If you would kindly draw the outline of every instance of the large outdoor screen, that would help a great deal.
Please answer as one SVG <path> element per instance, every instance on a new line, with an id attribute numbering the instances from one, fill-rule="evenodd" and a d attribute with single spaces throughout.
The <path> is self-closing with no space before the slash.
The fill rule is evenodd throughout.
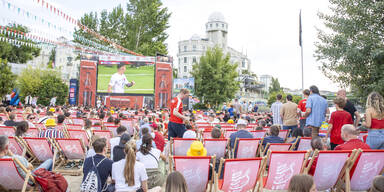
<path id="1" fill-rule="evenodd" d="M 97 87 L 97 93 L 123 94 L 154 94 L 154 84 L 155 66 L 153 62 L 140 62 L 125 61 L 121 62 L 103 62 L 98 64 Z"/>

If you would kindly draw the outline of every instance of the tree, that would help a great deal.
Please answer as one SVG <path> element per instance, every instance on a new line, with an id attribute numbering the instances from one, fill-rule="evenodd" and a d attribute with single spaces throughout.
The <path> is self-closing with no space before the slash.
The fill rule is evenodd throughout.
<path id="1" fill-rule="evenodd" d="M 384 30 L 383 26 L 384 16 L 384 1 L 374 0 L 330 0 L 332 14 L 319 13 L 319 17 L 323 20 L 325 25 L 332 32 L 327 32 L 319 30 L 318 35 L 319 41 L 315 44 L 317 48 L 315 55 L 322 64 L 321 68 L 323 73 L 329 78 L 345 87 L 349 86 L 356 91 L 356 95 L 360 97 L 365 97 L 372 91 L 377 91 L 384 95 L 384 42 Z"/>
<path id="2" fill-rule="evenodd" d="M 230 54 L 224 55 L 223 50 L 215 46 L 215 48 L 207 50 L 205 54 L 200 58 L 200 62 L 193 65 L 193 70 L 191 73 L 195 79 L 195 93 L 200 99 L 205 104 L 216 107 L 220 104 L 234 98 L 236 93 L 239 89 L 239 83 L 236 79 L 238 76 L 237 70 L 238 64 L 230 62 Z"/>
<path id="3" fill-rule="evenodd" d="M 11 92 L 11 91 L 15 86 L 16 75 L 14 75 L 11 71 L 10 66 L 8 66 L 7 61 L 0 58 L 0 94 L 0 98 L 3 98 L 3 96 Z"/>
<path id="4" fill-rule="evenodd" d="M 0 58 L 12 63 L 25 63 L 35 57 L 39 56 L 40 52 L 40 49 L 32 46 L 22 45 L 14 45 L 5 41 L 0 41 Z M 19 35 L 12 32 L 9 32 L 5 34 L 0 34 L 0 37 L 5 37 L 9 39 L 17 39 L 18 41 L 35 44 L 35 43 L 30 40 L 26 40 L 19 38 L 15 37 Z M 27 28 L 23 26 L 14 24 L 10 25 L 7 25 L 9 29 L 18 31 L 19 32 L 27 33 L 29 32 Z"/>
<path id="5" fill-rule="evenodd" d="M 280 92 L 274 92 L 269 95 L 267 103 L 270 107 L 275 101 L 276 103 L 276 98 L 277 94 L 281 94 L 282 95 L 282 99 L 281 102 L 284 103 L 285 103 L 287 94 L 282 91 L 278 91 Z M 293 102 L 297 104 L 299 103 L 299 102 L 302 98 L 301 96 L 297 95 L 293 95 L 291 94 L 293 98 L 292 97 L 292 102 Z"/>
<path id="6" fill-rule="evenodd" d="M 278 78 L 273 78 L 272 76 L 271 83 L 271 84 L 269 88 L 269 93 L 278 92 L 282 91 L 282 87 L 281 89 L 280 84 Z"/>
<path id="7" fill-rule="evenodd" d="M 48 105 L 51 98 L 57 96 L 57 104 L 60 105 L 64 104 L 68 94 L 68 86 L 63 82 L 61 78 L 61 74 L 57 71 L 52 70 L 34 69 L 30 67 L 23 70 L 17 79 L 17 83 L 20 90 L 20 94 L 24 96 L 30 95 L 39 97 L 38 104 Z"/>
<path id="8" fill-rule="evenodd" d="M 156 53 L 167 55 L 167 48 L 165 41 L 168 37 L 166 31 L 169 27 L 169 19 L 171 15 L 168 11 L 168 9 L 163 7 L 161 0 L 129 0 L 125 12 L 121 5 L 117 6 L 110 12 L 105 10 L 100 13 L 100 18 L 97 17 L 97 13 L 92 13 L 86 14 L 81 18 L 80 22 L 84 25 L 130 50 L 145 55 L 156 55 Z M 105 45 L 109 45 L 104 42 L 97 40 L 91 35 L 79 29 L 75 31 L 75 34 L 80 35 L 85 38 Z M 80 40 L 77 40 L 77 43 L 88 44 Z"/>

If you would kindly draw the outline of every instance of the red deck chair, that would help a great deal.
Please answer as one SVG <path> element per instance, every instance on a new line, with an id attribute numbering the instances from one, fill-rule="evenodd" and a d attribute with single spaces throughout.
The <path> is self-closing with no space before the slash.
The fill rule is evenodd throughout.
<path id="1" fill-rule="evenodd" d="M 173 157 L 175 170 L 180 172 L 184 177 L 186 181 L 188 187 L 188 191 L 191 192 L 205 192 L 209 183 L 209 171 L 210 167 L 209 165 L 212 158 L 210 157 Z"/>
<path id="2" fill-rule="evenodd" d="M 256 157 L 259 149 L 260 142 L 262 142 L 262 139 L 258 138 L 247 139 L 243 138 L 236 138 L 236 139 L 233 151 L 232 150 L 233 155 L 234 153 L 233 158 L 252 158 Z"/>
<path id="3" fill-rule="evenodd" d="M 25 152 L 23 147 L 19 143 L 16 138 L 17 137 L 8 137 L 9 143 L 9 149 L 12 153 L 20 156 L 24 156 L 24 154 Z"/>
<path id="4" fill-rule="evenodd" d="M 37 161 L 42 162 L 48 159 L 54 159 L 54 155 L 52 152 L 49 141 L 47 138 L 34 138 L 24 137 L 23 139 L 27 145 L 30 150 L 30 151 Z"/>
<path id="5" fill-rule="evenodd" d="M 24 121 L 24 118 L 22 114 L 17 114 L 15 117 L 15 121 L 17 122 Z"/>
<path id="6" fill-rule="evenodd" d="M 1 112 L 0 116 L 3 120 L 4 121 L 8 120 L 8 119 L 7 115 L 6 115 L 2 113 Z"/>
<path id="7" fill-rule="evenodd" d="M 85 146 L 88 146 L 89 144 L 89 139 L 87 135 L 85 130 L 73 130 L 69 129 L 67 130 L 69 138 L 76 139 L 81 139 Z"/>
<path id="8" fill-rule="evenodd" d="M 211 130 L 207 131 L 206 130 L 202 132 L 201 132 L 203 140 L 204 139 L 211 139 L 212 138 L 211 135 Z"/>
<path id="9" fill-rule="evenodd" d="M 230 138 L 230 135 L 233 133 L 237 132 L 239 130 L 233 129 L 227 129 L 229 130 L 225 130 L 224 135 L 225 138 Z"/>
<path id="10" fill-rule="evenodd" d="M 80 125 L 72 124 L 68 124 L 66 125 L 67 129 L 78 130 L 82 130 L 82 127 L 84 126 Z"/>
<path id="11" fill-rule="evenodd" d="M 312 138 L 310 137 L 301 137 L 298 142 L 298 146 L 297 149 L 299 151 L 304 151 L 312 149 L 311 144 L 311 142 Z"/>
<path id="12" fill-rule="evenodd" d="M 346 179 L 346 183 L 347 183 L 351 183 L 349 188 L 346 184 L 347 190 L 350 188 L 350 190 L 355 191 L 366 191 L 371 187 L 373 178 L 378 175 L 383 174 L 384 168 L 384 150 L 364 150 L 361 154 L 359 159 L 355 161 L 355 168 L 353 172 L 350 176 L 350 181 L 347 176 Z"/>
<path id="13" fill-rule="evenodd" d="M 93 118 L 92 118 L 90 119 L 89 119 L 92 123 L 93 126 L 95 123 L 100 123 L 101 125 L 101 120 Z"/>
<path id="14" fill-rule="evenodd" d="M 61 125 L 56 125 L 55 129 L 60 131 L 65 132 L 66 126 L 63 124 L 59 124 Z"/>
<path id="15" fill-rule="evenodd" d="M 263 150 L 262 154 L 266 154 L 267 151 L 271 150 L 272 152 L 275 151 L 289 151 L 291 148 L 292 144 L 288 143 L 268 143 L 265 147 L 264 152 Z"/>
<path id="16" fill-rule="evenodd" d="M 308 154 L 307 152 L 303 151 L 297 151 L 281 152 L 276 151 L 272 152 L 268 152 L 269 162 L 269 169 L 268 174 L 265 180 L 263 185 L 261 185 L 261 192 L 263 189 L 272 190 L 287 190 L 291 177 L 302 172 L 303 167 L 306 163 L 305 158 Z"/>
<path id="17" fill-rule="evenodd" d="M 29 128 L 27 132 L 26 133 L 27 137 L 38 137 L 39 136 L 39 132 L 40 132 L 38 128 Z"/>
<path id="18" fill-rule="evenodd" d="M 114 126 L 116 125 L 112 122 L 104 122 L 103 124 L 105 127 L 110 126 Z"/>
<path id="19" fill-rule="evenodd" d="M 28 186 L 28 179 L 31 179 L 34 183 L 34 179 L 31 175 L 31 172 L 26 169 L 21 163 L 17 163 L 17 159 L 15 162 L 14 160 L 10 158 L 5 158 L 7 159 L 0 159 L 0 170 L 1 168 L 0 175 L 0 185 L 6 189 L 11 190 L 13 190 L 25 192 Z M 19 174 L 16 167 L 16 163 L 25 170 L 26 175 L 25 179 Z"/>
<path id="20" fill-rule="evenodd" d="M 93 134 L 99 136 L 101 138 L 106 138 L 107 142 L 108 148 L 110 148 L 110 140 L 112 137 L 112 135 L 110 131 L 106 130 L 93 130 Z"/>
<path id="21" fill-rule="evenodd" d="M 113 136 L 117 136 L 117 130 L 118 126 L 106 126 L 106 130 L 107 130 L 111 132 Z"/>
<path id="22" fill-rule="evenodd" d="M 4 126 L 0 126 L 0 135 L 9 136 L 15 136 L 15 128 L 13 127 Z"/>
<path id="23" fill-rule="evenodd" d="M 204 139 L 204 145 L 207 151 L 207 156 L 216 156 L 216 159 L 220 159 L 225 157 L 226 149 L 228 144 L 228 140 L 226 139 Z"/>
<path id="24" fill-rule="evenodd" d="M 84 120 L 81 118 L 74 118 L 72 119 L 73 123 L 73 124 L 78 125 L 84 125 Z"/>
<path id="25" fill-rule="evenodd" d="M 250 131 L 250 132 L 253 136 L 253 138 L 263 138 L 265 136 L 266 132 L 265 130 L 258 130 L 256 131 Z"/>
<path id="26" fill-rule="evenodd" d="M 342 170 L 344 166 L 348 160 L 350 155 L 351 155 L 352 151 L 319 151 L 318 156 L 316 167 L 313 177 L 318 191 L 322 191 L 333 188 L 338 180 L 340 174 L 342 174 Z"/>
<path id="27" fill-rule="evenodd" d="M 251 158 L 249 159 L 233 159 L 221 160 L 218 173 L 220 173 L 224 164 L 224 168 L 223 179 L 218 180 L 219 176 L 220 175 L 216 174 L 215 179 L 215 192 L 218 188 L 221 191 L 229 192 L 236 191 L 241 192 L 250 191 L 254 191 L 254 190 L 259 179 L 264 160 L 261 158 Z"/>
<path id="28" fill-rule="evenodd" d="M 171 142 L 172 144 L 172 149 L 173 153 L 171 153 L 175 156 L 186 156 L 188 150 L 193 141 L 196 141 L 196 139 L 188 139 L 176 138 L 172 138 Z"/>
<path id="29" fill-rule="evenodd" d="M 286 140 L 289 134 L 290 130 L 281 130 L 280 129 L 279 134 L 278 136 L 284 139 L 285 140 Z"/>
<path id="30" fill-rule="evenodd" d="M 60 166 L 67 163 L 71 161 L 79 161 L 85 159 L 86 154 L 84 145 L 80 139 L 67 139 L 56 138 L 54 141 L 57 147 L 61 153 L 62 154 L 61 159 L 62 160 L 59 165 L 57 165 L 56 171 L 62 173 L 77 174 L 77 175 L 81 174 L 82 170 L 81 169 L 75 170 L 68 170 L 62 169 L 58 170 L 57 168 L 60 168 Z"/>
<path id="31" fill-rule="evenodd" d="M 120 122 L 123 127 L 124 125 L 127 129 L 128 134 L 132 135 L 134 134 L 133 121 L 131 120 L 121 120 Z"/>

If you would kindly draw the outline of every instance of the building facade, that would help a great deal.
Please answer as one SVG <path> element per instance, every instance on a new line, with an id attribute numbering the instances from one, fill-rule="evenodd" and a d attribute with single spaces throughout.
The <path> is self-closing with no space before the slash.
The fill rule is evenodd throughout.
<path id="1" fill-rule="evenodd" d="M 269 88 L 271 84 L 272 80 L 272 76 L 270 75 L 261 75 L 260 78 L 259 77 L 261 83 L 265 85 L 264 86 L 263 90 L 264 92 L 268 92 L 269 90 Z"/>
<path id="2" fill-rule="evenodd" d="M 188 78 L 192 77 L 191 73 L 194 64 L 199 62 L 201 56 L 203 56 L 208 49 L 217 46 L 221 48 L 225 54 L 230 54 L 230 62 L 238 64 L 238 68 L 239 78 L 236 80 L 240 81 L 240 92 L 235 96 L 240 97 L 245 96 L 245 92 L 250 89 L 246 89 L 244 81 L 245 77 L 243 75 L 244 72 L 249 73 L 251 70 L 251 62 L 247 55 L 228 46 L 228 23 L 226 22 L 224 17 L 221 13 L 215 12 L 210 15 L 208 21 L 205 25 L 206 30 L 206 34 L 204 38 L 199 36 L 195 34 L 191 38 L 187 40 L 183 40 L 178 42 L 178 55 L 177 53 L 178 61 L 178 78 Z"/>

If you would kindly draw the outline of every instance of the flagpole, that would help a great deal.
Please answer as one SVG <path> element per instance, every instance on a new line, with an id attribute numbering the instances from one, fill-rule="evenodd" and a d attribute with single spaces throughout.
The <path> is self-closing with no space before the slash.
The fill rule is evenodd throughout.
<path id="1" fill-rule="evenodd" d="M 302 91 L 304 91 L 304 73 L 303 56 L 303 51 L 302 34 L 302 27 L 301 14 L 301 10 L 300 8 L 299 21 L 299 43 L 301 50 L 301 75 L 302 87 Z"/>

